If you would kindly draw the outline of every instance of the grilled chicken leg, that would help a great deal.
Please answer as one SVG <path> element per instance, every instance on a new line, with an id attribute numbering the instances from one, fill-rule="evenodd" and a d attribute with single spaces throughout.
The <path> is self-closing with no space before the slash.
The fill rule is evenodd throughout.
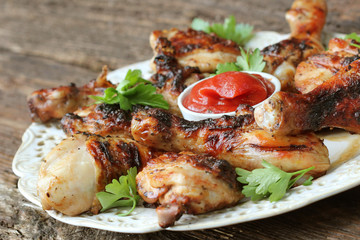
<path id="1" fill-rule="evenodd" d="M 303 94 L 307 93 L 313 90 L 336 74 L 340 69 L 348 65 L 352 62 L 360 58 L 360 49 L 355 47 L 351 45 L 351 43 L 360 44 L 354 40 L 347 39 L 347 40 L 336 38 L 334 38 L 329 41 L 329 49 L 326 51 L 309 57 L 308 60 L 301 62 L 297 67 L 294 81 L 296 89 Z"/>
<path id="2" fill-rule="evenodd" d="M 103 191 L 105 187 L 112 179 L 119 178 L 122 174 L 126 174 L 127 170 L 135 166 L 139 168 L 143 167 L 148 159 L 154 156 L 152 152 L 149 148 L 127 138 L 104 138 L 97 136 L 88 136 L 80 134 L 64 140 L 58 145 L 46 156 L 44 161 L 41 166 L 38 183 L 38 194 L 41 200 L 42 205 L 45 210 L 55 209 L 64 214 L 73 216 L 89 210 L 97 214 L 101 207 L 95 195 L 98 192 Z"/>
<path id="3" fill-rule="evenodd" d="M 354 133 L 360 133 L 360 59 L 344 67 L 335 75 L 307 94 L 296 94 L 283 92 L 279 92 L 274 95 L 255 110 L 255 116 L 257 124 L 264 129 L 274 134 L 296 134 L 307 131 L 316 131 L 326 127 L 337 128 L 341 128 Z"/>
<path id="4" fill-rule="evenodd" d="M 93 105 L 86 107 L 81 108 L 73 113 L 68 113 L 62 118 L 61 123 L 63 129 L 65 133 L 69 136 L 80 133 L 94 134 L 103 136 L 112 135 L 128 135 L 131 139 L 130 128 L 131 120 L 132 116 L 130 111 L 121 110 L 119 104 L 101 104 L 99 105 Z"/>
<path id="5" fill-rule="evenodd" d="M 133 117 L 131 128 L 131 132 L 134 139 L 148 146 L 155 147 L 162 150 L 179 152 L 182 151 L 190 151 L 196 153 L 207 153 L 217 158 L 226 160 L 233 166 L 251 170 L 262 167 L 261 162 L 265 160 L 286 171 L 295 171 L 313 166 L 316 168 L 309 174 L 316 176 L 323 175 L 330 166 L 327 148 L 324 145 L 321 140 L 312 133 L 295 136 L 284 136 L 274 135 L 263 130 L 258 127 L 255 122 L 251 111 L 243 115 L 234 117 L 226 116 L 219 119 L 209 119 L 197 122 L 191 122 L 170 114 L 160 109 L 149 109 L 149 110 L 137 112 Z"/>
<path id="6" fill-rule="evenodd" d="M 306 59 L 313 54 L 318 53 L 324 50 L 320 38 L 322 29 L 325 23 L 327 11 L 326 0 L 295 0 L 290 10 L 286 13 L 286 17 L 291 29 L 291 34 L 290 38 L 269 46 L 262 50 L 262 54 L 266 63 L 264 71 L 274 75 L 281 81 L 282 91 L 295 91 L 294 80 L 295 70 L 298 64 Z"/>
<path id="7" fill-rule="evenodd" d="M 156 158 L 150 160 L 147 165 L 136 177 L 138 192 L 147 203 L 160 205 L 156 209 L 160 226 L 164 228 L 174 225 L 174 222 L 180 218 L 183 213 L 198 214 L 207 212 L 235 205 L 243 197 L 239 183 L 236 179 L 236 175 L 233 167 L 226 161 L 216 159 L 207 155 L 200 155 L 187 152 L 179 153 L 166 153 Z"/>
<path id="8" fill-rule="evenodd" d="M 115 86 L 106 79 L 107 71 L 106 65 L 103 69 L 103 71 L 96 80 L 91 81 L 87 84 L 81 87 L 77 87 L 74 83 L 69 86 L 61 86 L 56 88 L 46 89 L 42 89 L 34 92 L 29 96 L 28 101 L 28 106 L 30 110 L 32 120 L 36 122 L 47 122 L 56 119 L 61 119 L 66 113 L 73 112 L 79 108 L 79 107 L 86 106 L 94 102 L 88 95 L 102 95 L 104 90 L 109 87 L 113 87 Z"/>

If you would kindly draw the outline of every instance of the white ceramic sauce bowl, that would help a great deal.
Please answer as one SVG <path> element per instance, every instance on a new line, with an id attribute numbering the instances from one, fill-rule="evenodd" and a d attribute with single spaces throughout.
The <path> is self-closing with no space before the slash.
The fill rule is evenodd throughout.
<path id="1" fill-rule="evenodd" d="M 191 91 L 193 87 L 197 84 L 210 78 L 212 77 L 208 77 L 208 78 L 203 79 L 187 87 L 179 96 L 177 100 L 178 105 L 183 116 L 186 120 L 194 121 L 198 121 L 210 118 L 214 118 L 214 119 L 222 117 L 224 115 L 235 116 L 235 111 L 231 112 L 214 114 L 208 113 L 200 113 L 194 112 L 188 109 L 183 106 L 183 102 L 185 98 Z M 243 72 L 251 74 L 256 74 L 260 75 L 270 81 L 274 86 L 274 91 L 267 99 L 269 98 L 275 93 L 281 90 L 281 84 L 279 80 L 274 76 L 270 74 L 261 72 L 247 71 L 241 71 Z M 266 99 L 261 102 L 251 107 L 255 108 L 264 102 Z"/>

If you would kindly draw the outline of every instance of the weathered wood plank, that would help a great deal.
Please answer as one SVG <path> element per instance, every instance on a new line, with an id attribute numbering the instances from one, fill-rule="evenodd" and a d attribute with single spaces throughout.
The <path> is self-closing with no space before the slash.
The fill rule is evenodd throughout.
<path id="1" fill-rule="evenodd" d="M 109 64 L 113 69 L 134 62 L 151 58 L 151 51 L 148 45 L 148 37 L 151 30 L 175 27 L 186 28 L 194 17 L 198 16 L 211 21 L 220 21 L 231 14 L 235 15 L 239 21 L 253 24 L 257 30 L 272 30 L 282 32 L 288 32 L 288 26 L 284 18 L 284 12 L 291 6 L 291 1 L 286 0 L 256 1 L 222 1 L 220 5 L 217 1 L 131 1 L 126 2 L 116 1 L 65 1 L 61 2 L 38 0 L 34 1 L 6 1 L 0 11 L 0 47 L 24 54 L 40 56 L 98 71 L 103 64 Z M 344 32 L 357 30 L 357 25 L 360 21 L 358 14 L 354 9 L 358 9 L 360 3 L 349 0 L 342 1 L 343 8 L 339 8 L 337 1 L 331 0 L 329 4 L 329 17 L 325 30 Z"/>

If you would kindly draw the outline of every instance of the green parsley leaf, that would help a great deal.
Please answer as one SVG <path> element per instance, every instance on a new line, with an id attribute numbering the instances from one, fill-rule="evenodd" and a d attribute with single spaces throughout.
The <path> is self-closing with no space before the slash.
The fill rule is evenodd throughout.
<path id="1" fill-rule="evenodd" d="M 358 35 L 354 32 L 345 36 L 345 39 L 350 39 L 354 40 L 359 43 L 360 43 L 360 35 Z M 360 48 L 360 45 L 355 43 L 350 43 L 350 45 L 355 47 Z"/>
<path id="2" fill-rule="evenodd" d="M 219 64 L 217 65 L 216 70 L 216 74 L 218 74 L 231 71 L 241 71 L 241 70 L 236 63 L 231 62 L 227 62 L 229 63 Z"/>
<path id="3" fill-rule="evenodd" d="M 244 71 L 253 71 L 262 72 L 265 67 L 266 64 L 264 60 L 263 62 L 263 57 L 260 53 L 260 51 L 257 47 L 252 53 L 248 52 L 245 52 L 244 49 L 241 48 L 241 56 L 237 57 L 237 62 L 236 62 L 239 67 L 240 68 Z"/>
<path id="4" fill-rule="evenodd" d="M 240 168 L 236 168 L 236 173 L 240 176 L 236 179 L 243 184 L 244 184 L 242 193 L 247 197 L 251 197 L 251 201 L 256 201 L 268 197 L 271 202 L 280 200 L 293 185 L 306 173 L 315 168 L 312 167 L 292 173 L 288 173 L 284 171 L 265 161 L 263 161 L 262 164 L 265 168 L 256 169 L 251 172 Z M 312 177 L 308 178 L 302 185 L 312 185 Z"/>
<path id="5" fill-rule="evenodd" d="M 137 168 L 133 167 L 127 171 L 127 175 L 125 177 L 124 175 L 119 178 L 119 180 L 113 179 L 112 182 L 105 186 L 105 192 L 100 192 L 96 194 L 96 198 L 97 197 L 102 207 L 101 212 L 103 212 L 111 208 L 120 207 L 126 207 L 130 206 L 132 207 L 128 212 L 120 214 L 118 213 L 119 216 L 125 216 L 131 213 L 135 209 L 136 205 L 140 199 L 140 197 L 137 193 L 136 186 L 136 182 Z"/>
<path id="6" fill-rule="evenodd" d="M 230 63 L 218 64 L 216 70 L 216 74 L 218 74 L 230 71 L 253 71 L 262 72 L 266 64 L 264 60 L 263 62 L 263 57 L 260 53 L 260 51 L 257 47 L 253 52 L 245 52 L 243 48 L 240 48 L 241 54 L 242 55 L 237 57 L 237 61 L 234 63 Z"/>
<path id="7" fill-rule="evenodd" d="M 137 69 L 134 70 L 128 70 L 124 80 L 120 82 L 116 89 L 119 92 L 123 93 L 133 86 L 139 83 L 152 83 L 142 78 L 142 74 L 141 70 Z"/>
<path id="8" fill-rule="evenodd" d="M 136 69 L 137 70 L 129 70 L 126 75 L 124 80 L 119 83 L 116 89 L 112 88 L 107 88 L 104 92 L 104 96 L 95 96 L 91 95 L 90 97 L 95 100 L 95 104 L 103 103 L 112 104 L 119 104 L 121 109 L 126 110 L 131 110 L 132 106 L 137 104 L 167 109 L 169 108 L 169 104 L 165 101 L 163 96 L 160 94 L 156 94 L 156 87 L 152 86 L 150 82 L 146 80 L 141 77 L 142 74 L 140 70 Z"/>
<path id="9" fill-rule="evenodd" d="M 199 18 L 194 18 L 196 19 L 193 19 L 191 26 L 194 30 L 203 31 L 209 34 L 210 32 L 211 34 L 211 27 L 209 23 Z"/>
<path id="10" fill-rule="evenodd" d="M 241 23 L 236 25 L 236 20 L 234 16 L 230 16 L 224 20 L 224 24 L 216 23 L 211 25 L 207 22 L 201 19 L 197 18 L 194 19 L 191 26 L 194 30 L 203 31 L 207 33 L 214 33 L 219 37 L 231 40 L 242 46 L 244 45 L 254 36 L 252 32 L 254 28 L 250 25 Z"/>

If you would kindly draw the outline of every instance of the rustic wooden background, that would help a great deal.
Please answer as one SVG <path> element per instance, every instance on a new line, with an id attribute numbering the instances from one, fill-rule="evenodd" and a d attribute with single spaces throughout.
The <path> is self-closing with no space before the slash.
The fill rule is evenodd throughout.
<path id="1" fill-rule="evenodd" d="M 75 1 L 35 0 L 0 0 L 0 198 L 0 239 L 170 239 L 305 239 L 360 239 L 360 186 L 345 192 L 292 212 L 271 218 L 216 229 L 186 232 L 176 232 L 164 231 L 141 235 L 123 234 L 67 225 L 50 218 L 44 211 L 31 208 L 17 190 L 17 177 L 12 173 L 11 166 L 12 159 L 21 142 L 21 136 L 30 123 L 26 102 L 26 96 L 36 89 L 45 88 L 68 84 L 74 82 L 81 84 L 96 77 L 103 64 L 108 64 L 112 70 L 132 63 L 151 58 L 152 54 L 148 42 L 149 33 L 153 30 L 173 27 L 186 28 L 196 16 L 207 20 L 220 21 L 231 14 L 235 15 L 238 21 L 253 24 L 256 30 L 271 30 L 286 33 L 290 30 L 284 18 L 285 11 L 291 6 L 292 0 L 226 0 L 222 1 L 212 0 L 183 1 L 177 0 L 154 0 L 150 1 L 132 0 L 79 0 Z M 328 0 L 329 13 L 325 30 L 345 33 L 360 32 L 360 0 Z"/>

